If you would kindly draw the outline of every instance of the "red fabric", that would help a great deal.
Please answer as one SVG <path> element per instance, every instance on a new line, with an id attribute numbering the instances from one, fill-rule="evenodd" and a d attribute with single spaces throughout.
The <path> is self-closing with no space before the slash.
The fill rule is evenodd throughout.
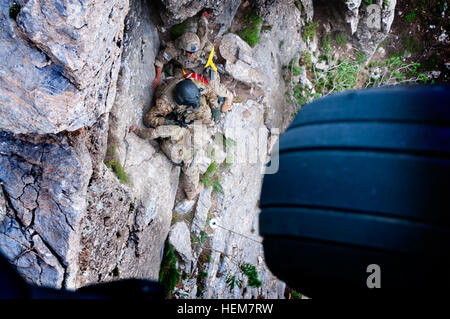
<path id="1" fill-rule="evenodd" d="M 187 80 L 187 78 L 192 78 L 197 80 L 201 80 L 204 84 L 209 85 L 209 84 L 206 79 L 205 79 L 201 76 L 193 72 L 191 73 L 185 73 L 184 76 Z"/>

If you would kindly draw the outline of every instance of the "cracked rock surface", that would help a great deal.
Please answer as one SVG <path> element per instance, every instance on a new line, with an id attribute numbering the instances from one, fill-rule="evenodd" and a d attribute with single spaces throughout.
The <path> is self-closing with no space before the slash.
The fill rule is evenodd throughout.
<path id="1" fill-rule="evenodd" d="M 13 4 L 13 0 L 0 0 L 0 23 L 2 34 L 0 41 L 0 123 L 0 129 L 18 133 L 56 133 L 66 130 L 73 131 L 93 124 L 101 114 L 109 111 L 115 98 L 115 87 L 119 69 L 125 16 L 128 10 L 128 0 L 98 1 L 79 0 L 64 4 L 60 1 L 45 1 L 39 0 L 17 1 L 21 9 L 15 20 L 9 16 L 9 8 Z"/>
<path id="2" fill-rule="evenodd" d="M 18 265 L 19 271 L 24 274 L 32 271 L 33 264 L 30 260 L 35 260 L 41 269 L 51 267 L 53 272 L 46 271 L 42 273 L 44 277 L 35 281 L 60 288 L 62 282 L 61 278 L 67 281 L 66 285 L 71 286 L 77 268 L 76 264 L 79 235 L 78 231 L 80 219 L 85 209 L 85 195 L 89 179 L 92 173 L 92 166 L 88 151 L 82 139 L 63 136 L 53 136 L 19 139 L 7 133 L 0 133 L 0 179 L 6 214 L 2 222 L 3 227 L 0 233 L 2 246 L 6 249 L 8 258 L 28 263 L 28 267 Z M 2 240 L 15 242 L 12 248 Z M 38 278 L 34 275 L 25 275 L 32 280 Z"/>

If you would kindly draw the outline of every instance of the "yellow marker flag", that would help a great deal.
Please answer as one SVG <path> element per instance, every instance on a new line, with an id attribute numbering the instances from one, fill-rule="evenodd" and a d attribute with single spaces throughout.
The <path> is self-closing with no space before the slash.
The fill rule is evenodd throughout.
<path id="1" fill-rule="evenodd" d="M 214 70 L 216 74 L 218 73 L 217 69 L 213 61 L 214 51 L 214 46 L 213 46 L 207 62 L 205 66 L 205 70 L 208 66 L 211 66 L 213 70 Z"/>

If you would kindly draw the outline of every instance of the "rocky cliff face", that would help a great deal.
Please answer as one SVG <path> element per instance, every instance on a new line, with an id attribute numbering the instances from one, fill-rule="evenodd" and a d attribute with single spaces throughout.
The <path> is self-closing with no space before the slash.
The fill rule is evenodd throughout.
<path id="1" fill-rule="evenodd" d="M 91 283 L 132 277 L 157 279 L 166 238 L 174 246 L 178 260 L 177 268 L 184 275 L 174 293 L 174 297 L 237 298 L 283 298 L 285 285 L 274 277 L 266 267 L 258 230 L 258 203 L 264 163 L 277 136 L 289 123 L 293 107 L 286 101 L 282 68 L 300 51 L 308 48 L 302 38 L 302 31 L 317 10 L 335 10 L 341 18 L 335 26 L 344 26 L 354 41 L 372 52 L 389 29 L 395 0 L 385 9 L 381 33 L 370 32 L 361 22 L 364 6 L 360 1 L 343 1 L 336 7 L 327 2 L 304 0 L 300 7 L 293 1 L 255 1 L 266 24 L 272 27 L 261 31 L 261 40 L 253 49 L 236 35 L 228 32 L 241 1 L 163 1 L 157 6 L 144 0 L 81 1 L 73 2 L 29 0 L 25 1 L 0 0 L 0 23 L 3 31 L 0 43 L 0 105 L 0 250 L 30 282 L 45 286 L 75 288 Z M 232 111 L 225 115 L 219 125 L 208 132 L 215 152 L 203 160 L 203 173 L 213 161 L 218 167 L 216 175 L 221 181 L 221 190 L 205 187 L 197 201 L 184 201 L 179 186 L 180 169 L 169 162 L 156 143 L 142 140 L 127 131 L 130 125 L 142 125 L 142 116 L 150 108 L 153 94 L 150 86 L 155 74 L 153 62 L 160 46 L 160 31 L 195 14 L 204 7 L 213 8 L 215 30 L 224 36 L 217 38 L 218 51 L 226 60 L 225 68 L 232 76 L 228 83 L 236 98 Z M 255 161 L 240 161 L 237 152 L 232 165 L 224 165 L 225 157 L 215 143 L 222 139 L 232 144 L 232 149 L 244 148 L 252 140 L 260 138 L 267 148 Z M 262 284 L 260 288 L 249 287 L 240 266 L 247 263 L 255 266 Z M 12 7 L 21 9 L 17 16 L 10 13 Z M 119 179 L 121 167 L 127 175 Z"/>
<path id="2" fill-rule="evenodd" d="M 122 49 L 123 25 L 128 9 L 128 1 L 113 1 L 103 2 L 81 1 L 69 4 L 54 2 L 1 0 L 0 23 L 3 29 L 0 49 L 2 57 L 0 69 L 0 127 L 2 131 L 0 179 L 6 212 L 3 216 L 0 245 L 4 254 L 17 266 L 19 271 L 30 281 L 46 286 L 75 288 L 79 269 L 78 258 L 80 251 L 81 221 L 86 213 L 87 203 L 87 188 L 95 167 L 101 163 L 102 154 L 91 154 L 89 149 L 91 142 L 102 139 L 101 135 L 94 136 L 89 133 L 99 126 L 101 115 L 109 112 L 115 97 L 115 91 Z M 15 8 L 20 10 L 16 17 L 13 13 Z"/>

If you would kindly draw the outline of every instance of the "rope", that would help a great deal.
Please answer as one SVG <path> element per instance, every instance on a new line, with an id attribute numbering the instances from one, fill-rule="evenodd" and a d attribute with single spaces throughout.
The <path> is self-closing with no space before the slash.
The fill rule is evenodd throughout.
<path id="1" fill-rule="evenodd" d="M 222 226 L 217 224 L 217 221 L 215 225 L 216 226 L 230 232 L 242 237 L 246 238 L 247 239 L 255 242 L 259 244 L 262 244 L 262 242 L 261 240 L 257 240 L 253 238 L 249 237 L 245 235 L 234 231 L 226 228 Z"/>

